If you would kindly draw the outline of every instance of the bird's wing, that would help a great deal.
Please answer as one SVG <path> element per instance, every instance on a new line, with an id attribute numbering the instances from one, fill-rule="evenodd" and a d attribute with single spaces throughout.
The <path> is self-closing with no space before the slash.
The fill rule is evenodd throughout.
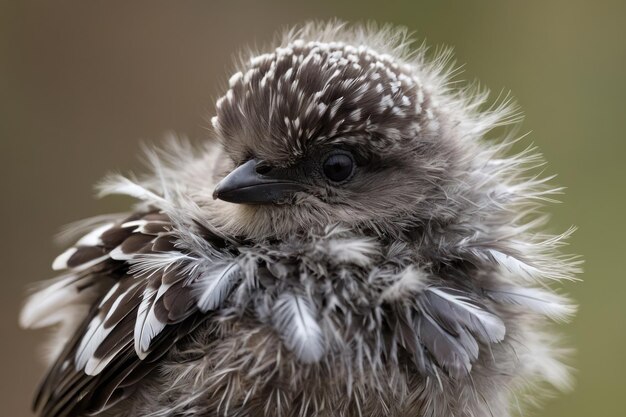
<path id="1" fill-rule="evenodd" d="M 156 363 L 174 343 L 206 319 L 205 313 L 221 306 L 240 276 L 233 249 L 216 235 L 196 224 L 187 226 L 199 228 L 194 233 L 206 250 L 195 251 L 182 241 L 176 227 L 167 215 L 157 210 L 147 210 L 116 221 L 109 221 L 94 228 L 54 261 L 53 269 L 67 272 L 64 276 L 35 293 L 26 304 L 21 319 L 25 327 L 42 327 L 72 320 L 78 306 L 83 306 L 88 311 L 45 376 L 34 403 L 43 417 L 62 417 L 103 409 L 130 395 L 136 383 L 155 367 Z"/>

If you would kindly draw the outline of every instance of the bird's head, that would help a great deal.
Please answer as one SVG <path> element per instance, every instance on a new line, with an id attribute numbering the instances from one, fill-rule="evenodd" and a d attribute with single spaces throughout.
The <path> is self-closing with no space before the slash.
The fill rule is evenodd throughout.
<path id="1" fill-rule="evenodd" d="M 217 115 L 212 120 L 216 133 L 231 164 L 215 189 L 213 197 L 230 203 L 224 211 L 226 221 L 243 234 L 256 237 L 278 236 L 335 223 L 396 235 L 414 225 L 450 215 L 453 202 L 448 191 L 456 186 L 463 155 L 459 150 L 458 133 L 462 120 L 454 115 L 454 106 L 442 106 L 446 89 L 441 60 L 427 65 L 422 52 L 410 58 L 384 44 L 384 34 L 375 40 L 353 33 L 344 42 L 337 32 L 328 34 L 317 29 L 290 35 L 276 50 L 246 59 L 229 81 L 229 90 L 217 103 Z"/>

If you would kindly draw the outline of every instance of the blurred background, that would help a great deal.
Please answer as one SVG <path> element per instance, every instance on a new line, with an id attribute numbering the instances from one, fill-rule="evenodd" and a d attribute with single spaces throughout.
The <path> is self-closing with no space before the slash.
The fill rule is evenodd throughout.
<path id="1" fill-rule="evenodd" d="M 560 327 L 570 344 L 576 347 L 577 389 L 549 400 L 543 409 L 525 415 L 624 417 L 623 394 L 626 389 L 626 327 L 625 226 L 626 32 L 626 2 L 569 0 L 551 1 L 325 1 L 85 1 L 0 1 L 0 212 L 4 233 L 0 250 L 2 266 L 0 297 L 0 415 L 10 417 L 28 416 L 32 392 L 43 371 L 35 356 L 45 334 L 18 330 L 17 315 L 27 285 L 52 276 L 49 265 L 59 250 L 51 239 L 63 224 L 89 216 L 126 209 L 127 200 L 93 200 L 92 185 L 110 170 L 125 172 L 135 169 L 140 141 L 158 143 L 169 130 L 200 140 L 206 139 L 214 101 L 230 70 L 232 53 L 247 45 L 266 43 L 277 29 L 307 20 L 337 17 L 350 21 L 372 20 L 404 25 L 429 44 L 454 46 L 458 63 L 466 64 L 459 79 L 478 80 L 496 93 L 510 90 L 527 116 L 521 131 L 532 131 L 525 143 L 537 143 L 549 162 L 547 174 L 558 173 L 557 183 L 568 187 L 563 203 L 548 208 L 554 214 L 553 231 L 561 231 L 573 224 L 580 228 L 571 241 L 570 250 L 586 257 L 584 282 L 564 284 L 567 291 L 582 305 L 575 322 Z"/>

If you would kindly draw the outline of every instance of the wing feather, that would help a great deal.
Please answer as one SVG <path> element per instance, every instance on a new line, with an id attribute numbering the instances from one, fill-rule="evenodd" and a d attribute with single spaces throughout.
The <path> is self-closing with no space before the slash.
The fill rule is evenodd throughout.
<path id="1" fill-rule="evenodd" d="M 65 276 L 31 296 L 21 315 L 21 323 L 26 327 L 42 327 L 67 320 L 69 314 L 64 310 L 74 305 L 92 306 L 89 312 L 50 368 L 37 393 L 35 404 L 42 417 L 65 417 L 105 409 L 133 392 L 135 384 L 155 367 L 157 360 L 167 353 L 173 344 L 206 319 L 205 311 L 217 308 L 226 300 L 239 276 L 240 268 L 228 258 L 234 258 L 232 246 L 207 230 L 199 230 L 197 235 L 210 237 L 205 244 L 212 249 L 199 254 L 176 246 L 174 226 L 163 212 L 152 210 L 116 220 L 107 216 L 106 222 L 93 222 L 93 228 L 54 261 L 54 269 L 67 271 Z M 188 227 L 201 228 L 195 223 Z"/>

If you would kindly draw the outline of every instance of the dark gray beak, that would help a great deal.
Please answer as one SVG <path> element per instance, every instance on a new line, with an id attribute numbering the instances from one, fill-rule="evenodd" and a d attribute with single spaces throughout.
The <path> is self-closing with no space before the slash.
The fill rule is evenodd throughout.
<path id="1" fill-rule="evenodd" d="M 264 204 L 279 203 L 291 198 L 296 192 L 305 190 L 305 185 L 288 177 L 293 176 L 293 172 L 283 169 L 273 169 L 260 161 L 253 159 L 239 166 L 224 178 L 216 187 L 213 194 L 213 198 L 233 203 L 246 204 Z"/>

